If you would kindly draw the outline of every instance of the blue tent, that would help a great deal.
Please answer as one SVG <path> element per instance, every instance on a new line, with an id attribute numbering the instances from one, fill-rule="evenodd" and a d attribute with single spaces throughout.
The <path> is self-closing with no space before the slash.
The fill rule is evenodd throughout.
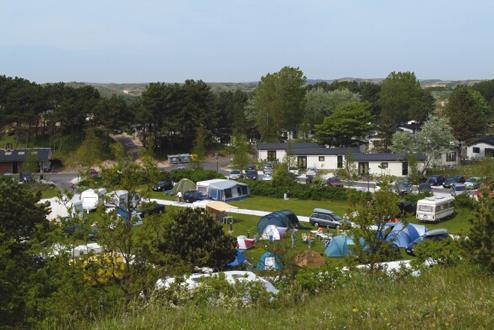
<path id="1" fill-rule="evenodd" d="M 292 211 L 288 210 L 282 210 L 280 211 L 276 211 L 268 214 L 260 218 L 259 222 L 257 224 L 257 229 L 260 234 L 262 234 L 265 228 L 269 225 L 274 225 L 277 227 L 294 228 L 299 226 L 299 222 L 298 218 Z"/>
<path id="2" fill-rule="evenodd" d="M 391 242 L 399 248 L 408 248 L 410 244 L 416 240 L 423 235 L 426 231 L 425 226 L 421 225 L 413 224 L 409 224 L 405 226 L 401 223 L 397 223 L 393 228 L 391 232 L 387 235 L 386 240 Z"/>
<path id="3" fill-rule="evenodd" d="M 256 269 L 261 271 L 264 270 L 278 270 L 282 268 L 282 263 L 280 257 L 270 252 L 265 252 L 260 258 L 256 266 Z"/>
<path id="4" fill-rule="evenodd" d="M 342 257 L 350 255 L 351 251 L 351 248 L 354 244 L 353 240 L 349 237 L 345 235 L 339 235 L 332 238 L 330 242 L 324 251 L 324 255 L 328 257 Z"/>
<path id="5" fill-rule="evenodd" d="M 229 267 L 238 267 L 245 263 L 246 259 L 244 252 L 240 250 L 237 250 L 235 257 L 235 259 L 231 262 L 226 265 Z"/>

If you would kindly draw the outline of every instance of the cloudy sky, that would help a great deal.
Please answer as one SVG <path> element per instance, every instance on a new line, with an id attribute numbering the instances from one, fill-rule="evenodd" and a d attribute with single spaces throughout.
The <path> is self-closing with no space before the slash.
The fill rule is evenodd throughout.
<path id="1" fill-rule="evenodd" d="M 69 81 L 108 82 L 144 82 L 155 81 L 178 82 L 189 78 L 215 82 L 257 81 L 264 73 L 276 71 L 286 65 L 301 67 L 308 78 L 331 79 L 346 77 L 372 78 L 385 76 L 394 69 L 415 71 L 419 78 L 460 79 L 494 78 L 494 0 L 298 0 L 133 0 L 87 0 L 83 1 L 53 0 L 0 0 L 0 74 L 20 76 L 40 82 Z"/>

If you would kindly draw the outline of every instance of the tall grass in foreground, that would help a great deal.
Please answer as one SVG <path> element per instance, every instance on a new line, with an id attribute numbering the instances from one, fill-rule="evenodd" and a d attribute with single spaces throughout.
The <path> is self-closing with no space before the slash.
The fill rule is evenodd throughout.
<path id="1" fill-rule="evenodd" d="M 317 295 L 300 295 L 296 301 L 283 299 L 272 306 L 241 308 L 197 306 L 188 306 L 173 308 L 153 304 L 141 310 L 128 314 L 116 315 L 92 325 L 86 324 L 80 326 L 98 329 L 316 329 L 326 328 L 375 329 L 391 328 L 402 329 L 435 328 L 461 328 L 494 329 L 494 277 L 468 265 L 448 269 L 438 268 L 425 272 L 417 278 L 407 276 L 393 279 L 384 276 L 356 273 L 349 282 L 333 290 Z"/>

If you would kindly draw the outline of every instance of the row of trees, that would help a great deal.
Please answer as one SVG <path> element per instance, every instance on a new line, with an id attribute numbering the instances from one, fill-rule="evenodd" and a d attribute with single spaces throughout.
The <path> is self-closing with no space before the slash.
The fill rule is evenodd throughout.
<path id="1" fill-rule="evenodd" d="M 229 142 L 234 131 L 246 137 L 260 137 L 262 141 L 277 142 L 283 139 L 282 134 L 294 133 L 299 139 L 313 140 L 334 145 L 353 145 L 373 131 L 378 131 L 383 141 L 382 149 L 389 149 L 398 125 L 409 120 L 424 122 L 435 110 L 434 99 L 428 89 L 423 89 L 413 72 L 393 72 L 380 84 L 369 82 L 346 81 L 324 82 L 309 84 L 300 68 L 284 67 L 280 71 L 263 76 L 255 90 L 251 95 L 239 90 L 213 93 L 207 84 L 201 81 L 188 80 L 181 84 L 150 83 L 139 98 L 125 98 L 118 96 L 103 99 L 95 88 L 88 86 L 77 88 L 61 84 L 39 85 L 24 79 L 0 76 L 0 126 L 11 129 L 22 143 L 28 145 L 39 135 L 57 136 L 80 133 L 89 128 L 106 128 L 109 132 L 131 131 L 140 133 L 144 145 L 158 154 L 191 149 L 199 127 L 203 130 L 206 146 L 216 142 Z M 455 138 L 460 141 L 467 141 L 486 132 L 494 111 L 494 81 L 484 81 L 470 87 L 460 86 L 453 91 L 444 112 L 436 114 L 447 118 Z"/>

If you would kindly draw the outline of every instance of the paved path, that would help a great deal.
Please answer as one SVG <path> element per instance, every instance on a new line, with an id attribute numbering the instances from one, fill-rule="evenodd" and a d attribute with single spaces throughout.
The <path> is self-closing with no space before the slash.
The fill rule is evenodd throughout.
<path id="1" fill-rule="evenodd" d="M 208 201 L 202 201 L 191 203 L 178 202 L 174 201 L 159 199 L 151 199 L 149 200 L 158 204 L 170 206 L 180 207 L 197 208 L 205 208 Z M 258 210 L 254 210 L 238 208 L 232 205 L 232 209 L 229 209 L 228 212 L 231 213 L 249 215 L 259 216 L 260 217 L 272 212 Z M 304 222 L 309 222 L 309 217 L 297 215 L 299 221 Z"/>

